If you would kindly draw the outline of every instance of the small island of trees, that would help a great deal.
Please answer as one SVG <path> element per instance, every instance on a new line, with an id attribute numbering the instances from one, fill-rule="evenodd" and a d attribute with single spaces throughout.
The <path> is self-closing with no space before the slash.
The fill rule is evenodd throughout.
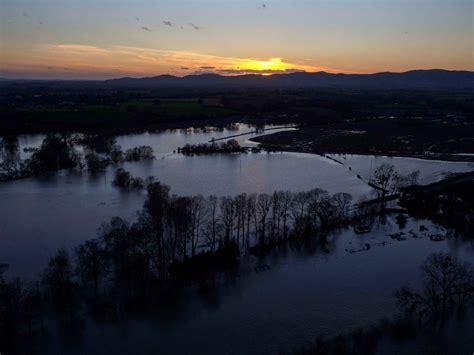
<path id="1" fill-rule="evenodd" d="M 30 159 L 20 160 L 18 139 L 9 137 L 3 138 L 0 143 L 0 182 L 10 181 L 53 172 L 64 169 L 86 169 L 92 173 L 98 173 L 104 170 L 108 165 L 134 161 L 154 159 L 153 150 L 151 146 L 141 146 L 128 149 L 124 152 L 116 142 L 114 138 L 90 134 L 47 134 L 38 148 L 26 148 L 27 152 L 31 153 Z M 84 156 L 77 150 L 78 145 L 84 147 Z"/>
<path id="2" fill-rule="evenodd" d="M 227 140 L 229 141 L 219 143 L 215 142 L 199 144 L 192 145 L 188 144 L 183 147 L 178 147 L 178 153 L 187 155 L 200 154 L 228 153 L 240 153 L 255 152 L 259 152 L 262 150 L 257 147 L 243 147 L 234 139 Z"/>

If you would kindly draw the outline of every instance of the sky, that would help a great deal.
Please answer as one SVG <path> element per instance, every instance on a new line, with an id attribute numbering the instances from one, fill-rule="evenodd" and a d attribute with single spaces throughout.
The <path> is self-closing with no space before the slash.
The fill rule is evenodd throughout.
<path id="1" fill-rule="evenodd" d="M 385 71 L 399 72 L 418 69 L 474 70 L 474 0 L 246 0 L 88 0 L 0 0 L 0 77 L 32 79 L 104 79 L 128 76 L 139 77 L 167 74 L 180 76 L 203 73 L 215 73 L 226 75 L 254 73 L 266 75 L 299 71 L 322 71 L 342 73 L 369 73 Z"/>

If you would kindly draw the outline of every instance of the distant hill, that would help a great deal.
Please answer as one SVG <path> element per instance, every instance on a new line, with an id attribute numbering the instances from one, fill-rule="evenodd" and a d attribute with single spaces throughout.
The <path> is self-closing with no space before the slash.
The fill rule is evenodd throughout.
<path id="1" fill-rule="evenodd" d="M 216 74 L 189 75 L 182 78 L 170 75 L 140 78 L 132 78 L 128 77 L 103 81 L 103 85 L 115 87 L 141 87 L 145 88 L 160 87 L 213 87 L 217 86 L 234 87 L 318 88 L 338 87 L 343 88 L 404 89 L 474 89 L 474 72 L 466 71 L 453 71 L 434 69 L 432 70 L 416 70 L 400 73 L 385 72 L 370 74 L 335 74 L 324 72 L 303 72 L 284 74 L 276 74 L 268 76 L 254 75 L 224 76 Z"/>

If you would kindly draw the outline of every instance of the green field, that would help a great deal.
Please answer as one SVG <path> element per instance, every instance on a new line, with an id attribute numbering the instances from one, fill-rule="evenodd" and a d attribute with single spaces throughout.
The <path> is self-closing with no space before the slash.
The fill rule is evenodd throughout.
<path id="1" fill-rule="evenodd" d="M 214 117 L 220 115 L 228 115 L 233 113 L 233 111 L 223 107 L 217 106 L 207 106 L 203 105 L 197 100 L 133 100 L 125 102 L 121 105 L 121 109 L 127 112 L 137 112 L 150 113 L 162 116 L 175 117 L 177 116 L 182 117 L 197 117 L 195 116 Z"/>
<path id="2" fill-rule="evenodd" d="M 5 129 L 19 129 L 27 131 L 36 130 L 77 130 L 93 128 L 102 128 L 144 127 L 168 123 L 190 121 L 201 121 L 233 115 L 237 111 L 219 106 L 204 105 L 196 99 L 190 100 L 164 100 L 142 99 L 140 100 L 131 100 L 112 105 L 81 105 L 66 107 L 49 107 L 21 109 L 4 117 L 0 121 Z"/>

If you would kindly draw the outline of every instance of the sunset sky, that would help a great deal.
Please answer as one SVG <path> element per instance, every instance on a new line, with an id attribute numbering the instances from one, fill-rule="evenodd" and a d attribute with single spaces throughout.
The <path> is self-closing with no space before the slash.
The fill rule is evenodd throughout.
<path id="1" fill-rule="evenodd" d="M 473 0 L 273 0 L 269 1 L 223 0 L 148 0 L 32 0 L 28 1 L 0 0 L 0 77 L 47 79 L 101 79 L 128 76 L 138 77 L 164 74 L 183 75 L 212 72 L 227 75 L 250 73 L 270 74 L 298 71 L 320 71 L 354 73 L 436 68 L 467 70 L 474 70 Z"/>

